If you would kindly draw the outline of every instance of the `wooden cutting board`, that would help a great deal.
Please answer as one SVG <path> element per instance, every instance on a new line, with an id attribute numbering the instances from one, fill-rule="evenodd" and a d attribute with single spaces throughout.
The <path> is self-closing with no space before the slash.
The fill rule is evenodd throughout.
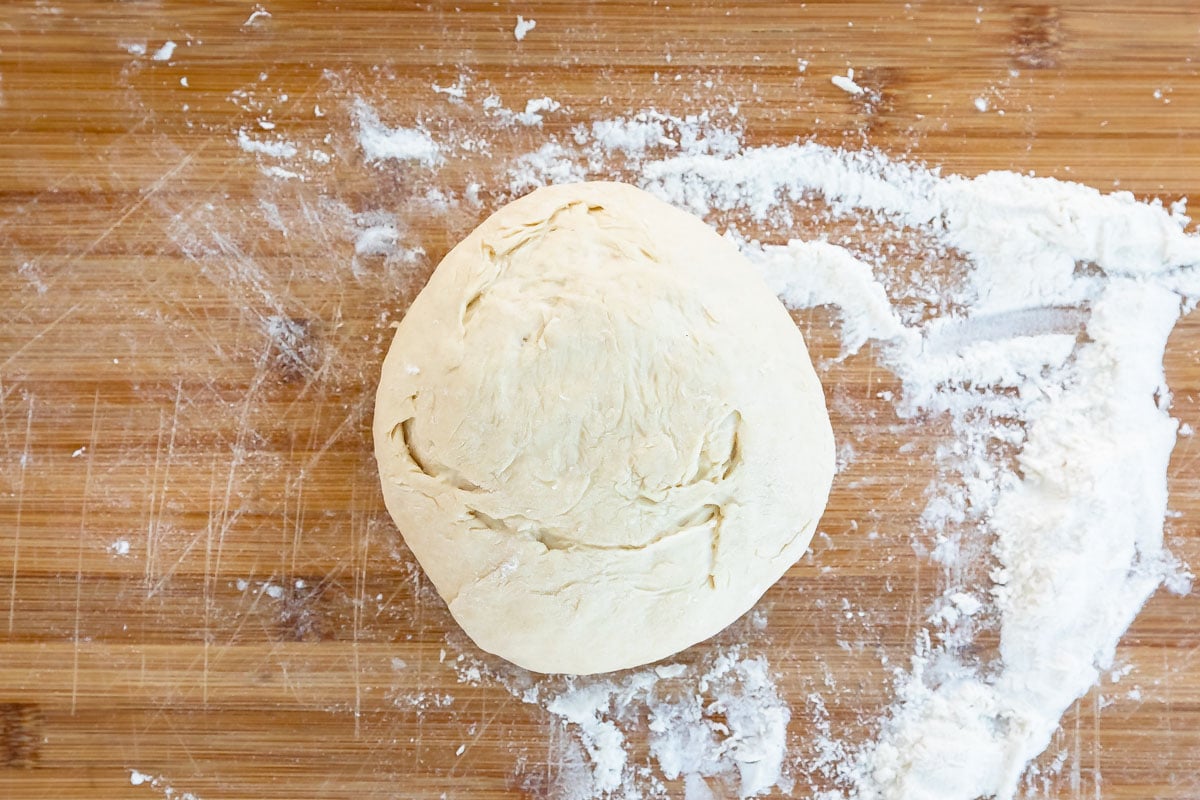
<path id="1" fill-rule="evenodd" d="M 1200 190 L 1200 86 L 1196 64 L 1200 9 L 1187 3 L 976 4 L 599 2 L 577 3 L 122 2 L 18 0 L 0 11 L 0 797 L 403 798 L 555 797 L 554 726 L 546 713 L 490 681 L 462 682 L 462 663 L 502 668 L 464 639 L 394 533 L 377 488 L 369 435 L 375 377 L 394 322 L 440 256 L 505 195 L 490 167 L 577 122 L 646 107 L 692 114 L 724 98 L 737 105 L 749 145 L 808 138 L 910 156 L 965 174 L 1013 168 L 1171 200 Z M 835 727 L 850 732 L 889 702 L 882 653 L 904 664 L 940 574 L 911 549 L 938 430 L 901 423 L 878 393 L 896 387 L 868 351 L 825 373 L 838 435 L 859 442 L 858 460 L 839 479 L 814 552 L 765 597 L 766 633 L 742 621 L 719 638 L 725 645 L 750 638 L 768 656 L 791 707 L 793 752 L 803 755 L 814 730 L 804 700 L 824 662 L 841 688 L 829 697 Z M 1117 660 L 1134 671 L 1075 704 L 1050 750 L 1067 754 L 1063 771 L 1045 782 L 1049 797 L 1200 797 L 1200 599 L 1156 595 L 1124 638 Z M 432 92 L 464 75 L 513 104 L 548 94 L 566 110 L 495 144 L 491 156 L 448 161 L 437 175 L 450 193 L 478 180 L 485 204 L 429 213 L 437 198 L 403 172 L 367 168 L 349 126 L 356 96 L 390 118 L 454 130 L 471 112 Z M 1183 438 L 1171 460 L 1169 545 L 1183 560 L 1200 565 L 1200 444 Z M 1200 427 L 1200 320 L 1193 314 L 1175 329 L 1166 361 L 1177 417 Z M 404 243 L 425 253 L 387 261 L 354 251 L 355 213 L 394 210 Z M 239 129 L 264 142 L 275 132 L 330 155 L 290 179 L 238 144 Z M 839 344 L 825 313 L 797 317 L 818 357 L 835 355 Z M 829 83 L 848 66 L 879 98 L 866 105 Z M 538 23 L 522 42 L 513 37 L 518 13 Z M 156 782 L 131 785 L 134 771 Z"/>

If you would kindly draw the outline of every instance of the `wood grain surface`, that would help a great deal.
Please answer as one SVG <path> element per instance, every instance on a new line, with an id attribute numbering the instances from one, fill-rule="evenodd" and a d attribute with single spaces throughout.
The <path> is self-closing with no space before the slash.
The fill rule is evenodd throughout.
<path id="1" fill-rule="evenodd" d="M 632 2 L 483 3 L 293 2 L 236 2 L 6 1 L 0 11 L 0 798 L 30 797 L 480 798 L 556 796 L 555 724 L 539 705 L 523 703 L 495 681 L 462 682 L 462 663 L 505 669 L 465 640 L 399 540 L 383 508 L 369 442 L 374 385 L 393 322 L 447 248 L 508 194 L 497 165 L 582 121 L 650 107 L 683 114 L 735 103 L 748 145 L 806 139 L 910 157 L 969 175 L 995 168 L 1029 171 L 1170 200 L 1200 191 L 1200 7 L 1189 3 L 786 3 Z M 815 728 L 803 701 L 828 669 L 842 689 L 828 700 L 838 730 L 869 723 L 891 699 L 883 655 L 902 665 L 942 575 L 912 549 L 939 426 L 904 423 L 878 395 L 895 383 L 867 351 L 824 373 L 838 437 L 855 441 L 859 457 L 838 479 L 813 552 L 764 598 L 765 632 L 743 619 L 718 638 L 724 644 L 750 640 L 767 655 L 793 711 L 790 748 L 803 764 Z M 1117 660 L 1134 671 L 1082 699 L 1068 713 L 1049 753 L 1067 752 L 1064 769 L 1037 786 L 1046 797 L 1200 798 L 1200 598 L 1158 594 L 1124 637 Z M 355 98 L 365 98 L 389 120 L 421 120 L 434 131 L 469 129 L 471 112 L 432 91 L 464 74 L 512 103 L 548 94 L 565 106 L 540 128 L 497 132 L 492 154 L 450 159 L 436 175 L 447 193 L 480 182 L 483 207 L 460 203 L 433 214 L 429 184 L 363 163 L 350 123 Z M 1200 443 L 1182 438 L 1171 460 L 1169 546 L 1183 561 L 1200 565 Z M 1176 328 L 1166 358 L 1176 417 L 1200 428 L 1200 320 L 1193 314 Z M 293 181 L 266 174 L 267 161 L 238 147 L 239 129 L 264 137 L 263 118 L 287 139 L 331 154 Z M 379 208 L 396 213 L 404 241 L 425 251 L 409 263 L 355 254 L 354 217 Z M 796 316 L 818 358 L 838 353 L 828 314 Z M 864 104 L 829 83 L 849 66 L 879 97 Z M 538 24 L 522 42 L 512 36 L 517 13 Z M 170 59 L 152 58 L 166 40 L 178 43 Z M 133 771 L 157 777 L 157 784 L 130 785 Z M 980 95 L 1004 115 L 975 110 Z"/>

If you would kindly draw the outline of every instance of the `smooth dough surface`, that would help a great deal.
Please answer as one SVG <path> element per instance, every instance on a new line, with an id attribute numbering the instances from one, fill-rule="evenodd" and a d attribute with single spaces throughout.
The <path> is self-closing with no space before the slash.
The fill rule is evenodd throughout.
<path id="1" fill-rule="evenodd" d="M 632 667 L 663 658 L 715 634 L 745 612 L 804 553 L 824 508 L 834 472 L 834 443 L 823 395 L 801 335 L 789 315 L 737 249 L 700 220 L 624 183 L 583 183 L 542 188 L 503 207 L 446 255 L 401 322 L 384 363 L 374 419 L 374 442 L 386 504 L 400 531 L 460 625 L 480 647 L 534 671 L 588 674 Z"/>

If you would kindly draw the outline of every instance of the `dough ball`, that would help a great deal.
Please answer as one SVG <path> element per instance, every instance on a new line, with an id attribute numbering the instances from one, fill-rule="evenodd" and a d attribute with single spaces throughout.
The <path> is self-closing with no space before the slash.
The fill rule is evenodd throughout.
<path id="1" fill-rule="evenodd" d="M 533 671 L 584 674 L 629 668 L 669 656 L 716 633 L 742 615 L 804 552 L 823 511 L 834 471 L 834 443 L 822 393 L 801 335 L 784 308 L 736 248 L 700 220 L 626 184 L 586 183 L 541 188 L 497 211 L 446 255 L 399 325 L 383 367 L 374 420 L 375 447 L 386 504 L 399 529 L 460 625 L 480 647 Z"/>

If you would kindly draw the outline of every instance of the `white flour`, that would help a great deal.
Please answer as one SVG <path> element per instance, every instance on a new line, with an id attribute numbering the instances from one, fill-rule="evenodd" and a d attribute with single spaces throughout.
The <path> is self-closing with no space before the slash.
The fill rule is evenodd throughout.
<path id="1" fill-rule="evenodd" d="M 757 202 L 779 192 L 816 191 L 844 207 L 871 210 L 908 225 L 923 225 L 972 260 L 956 316 L 908 326 L 886 311 L 882 288 L 843 252 L 823 243 L 748 248 L 787 303 L 800 307 L 832 302 L 843 310 L 845 343 L 852 351 L 868 336 L 893 343 L 885 359 L 905 385 L 899 411 L 904 415 L 950 414 L 958 440 L 944 467 L 964 480 L 948 512 L 994 538 L 990 593 L 1000 616 L 1000 662 L 979 668 L 941 657 L 953 653 L 919 652 L 881 739 L 838 768 L 854 796 L 900 798 L 1012 797 L 1028 762 L 1045 749 L 1065 709 L 1091 687 L 1110 663 L 1117 641 L 1151 592 L 1169 577 L 1180 592 L 1189 585 L 1162 547 L 1167 465 L 1176 431 L 1161 365 L 1167 337 L 1184 307 L 1183 283 L 1196 275 L 1180 268 L 1200 264 L 1200 240 L 1182 234 L 1183 218 L 1125 196 L 1105 196 L 1081 186 L 998 173 L 969 180 L 895 168 L 881 159 L 850 158 L 812 145 L 743 155 L 743 164 L 697 160 L 663 163 L 656 177 L 678 203 L 696 174 L 709 176 L 722 202 L 728 202 L 730 181 L 757 183 Z M 997 463 L 993 453 L 1005 446 L 1019 448 L 1016 466 Z M 946 523 L 946 512 L 935 508 L 927 523 Z M 1077 263 L 1092 264 L 1096 271 L 1080 272 Z"/>
<path id="2" fill-rule="evenodd" d="M 846 93 L 857 96 L 864 94 L 866 90 L 854 81 L 854 71 L 852 68 L 847 70 L 847 75 L 835 75 L 831 77 L 831 83 Z"/>
<path id="3" fill-rule="evenodd" d="M 355 108 L 355 120 L 359 132 L 358 141 L 367 162 L 376 162 L 389 160 L 418 162 L 432 167 L 442 160 L 438 146 L 426 132 L 417 128 L 389 128 L 381 123 L 375 110 L 365 103 L 359 101 Z"/>
<path id="4" fill-rule="evenodd" d="M 539 703 L 573 737 L 549 736 L 563 763 L 558 796 L 656 797 L 670 791 L 664 781 L 681 781 L 688 798 L 790 791 L 791 781 L 820 786 L 821 797 L 957 800 L 1019 794 L 1028 763 L 1047 747 L 1064 711 L 1109 671 L 1116 643 L 1149 595 L 1165 581 L 1173 591 L 1188 591 L 1191 576 L 1163 549 L 1167 463 L 1176 434 L 1161 365 L 1166 339 L 1177 319 L 1200 299 L 1200 240 L 1184 233 L 1183 205 L 1169 209 L 1063 182 L 995 172 L 969 179 L 890 160 L 878 152 L 845 152 L 807 143 L 745 148 L 737 131 L 709 117 L 643 112 L 577 123 L 568 139 L 545 137 L 501 167 L 509 196 L 543 183 L 630 176 L 668 201 L 720 221 L 790 307 L 835 306 L 841 318 L 842 359 L 874 340 L 876 357 L 900 382 L 892 401 L 901 420 L 944 423 L 951 435 L 934 453 L 937 468 L 919 532 L 933 547 L 915 554 L 940 572 L 945 591 L 921 614 L 909 668 L 895 670 L 894 699 L 883 718 L 856 727 L 874 736 L 861 742 L 837 731 L 819 691 L 804 700 L 819 732 L 813 759 L 789 753 L 788 726 L 794 712 L 779 694 L 765 656 L 752 648 L 703 651 L 697 666 L 648 669 L 610 678 L 577 679 L 568 686 L 499 677 L 471 665 L 467 684 L 498 679 L 523 701 Z M 362 158 L 382 170 L 390 159 L 436 168 L 451 156 L 489 152 L 484 134 L 438 140 L 422 126 L 389 127 L 362 101 L 353 111 Z M 489 94 L 478 115 L 502 125 L 538 128 L 542 114 L 561 109 L 551 98 L 533 99 L 521 112 L 505 109 Z M 360 227 L 353 244 L 359 257 L 393 252 L 404 221 L 382 217 Z M 890 270 L 892 251 L 901 245 L 921 250 L 936 270 Z M 790 233 L 815 220 L 841 232 L 837 242 L 795 240 Z M 980 658 L 975 646 L 982 631 L 999 632 L 998 653 Z M 447 101 L 467 104 L 466 81 Z M 476 206 L 480 187 L 468 187 L 462 196 Z M 849 72 L 837 86 L 862 91 Z M 647 755 L 634 757 L 635 741 L 649 746 Z M 855 443 L 846 441 L 842 453 L 852 461 Z"/>
<path id="5" fill-rule="evenodd" d="M 950 487 L 950 502 L 927 509 L 926 523 L 969 522 L 977 541 L 986 533 L 997 564 L 986 587 L 1000 616 L 1000 661 L 980 667 L 958 661 L 952 648 L 920 648 L 880 738 L 835 768 L 853 797 L 932 798 L 1012 797 L 1028 762 L 1046 748 L 1065 708 L 1090 688 L 1111 662 L 1116 643 L 1150 593 L 1168 576 L 1187 590 L 1162 545 L 1167 463 L 1175 437 L 1161 365 L 1167 337 L 1182 309 L 1180 266 L 1200 264 L 1200 241 L 1182 234 L 1183 218 L 1124 196 L 1105 196 L 1080 186 L 997 173 L 967 180 L 898 167 L 878 157 L 851 156 L 810 145 L 748 152 L 735 161 L 667 160 L 652 175 L 659 189 L 677 202 L 697 202 L 696 181 L 721 205 L 753 186 L 747 201 L 761 215 L 779 194 L 817 192 L 841 208 L 875 212 L 902 225 L 922 226 L 973 261 L 958 297 L 958 314 L 907 326 L 889 308 L 881 285 L 839 248 L 817 242 L 746 248 L 786 301 L 798 308 L 831 302 L 842 310 L 844 343 L 852 352 L 868 337 L 892 343 L 884 359 L 903 381 L 902 416 L 950 415 L 958 445 L 942 457 L 945 474 L 962 478 Z M 1002 447 L 1019 449 L 1016 466 L 998 462 L 994 454 Z M 1098 269 L 1081 273 L 1079 262 Z"/>
<path id="6" fill-rule="evenodd" d="M 538 25 L 535 19 L 527 19 L 518 15 L 514 29 L 514 38 L 518 41 L 523 41 L 529 33 Z"/>
<path id="7" fill-rule="evenodd" d="M 285 159 L 295 156 L 298 151 L 297 146 L 290 142 L 278 140 L 266 141 L 252 138 L 244 128 L 238 131 L 238 143 L 240 148 L 246 152 L 263 155 L 269 157 Z"/>
<path id="8" fill-rule="evenodd" d="M 131 768 L 129 781 L 132 787 L 141 787 L 151 789 L 167 800 L 202 800 L 202 798 L 192 792 L 180 790 L 171 785 L 170 780 L 164 776 L 141 772 Z"/>
<path id="9" fill-rule="evenodd" d="M 668 780 L 684 779 L 688 800 L 713 797 L 707 779 L 724 779 L 738 797 L 754 797 L 778 785 L 786 789 L 792 786 L 783 774 L 790 709 L 779 697 L 764 656 L 748 656 L 737 650 L 717 653 L 700 671 L 677 663 L 636 671 L 620 679 L 578 679 L 566 690 L 543 700 L 546 708 L 576 730 L 592 765 L 571 775 L 571 785 L 559 787 L 563 794 L 582 796 L 604 794 L 634 797 L 642 795 L 661 796 L 664 790 L 654 776 L 630 766 L 624 730 L 647 730 L 650 754 L 660 773 Z"/>
<path id="10" fill-rule="evenodd" d="M 174 41 L 169 40 L 159 47 L 151 57 L 155 61 L 169 61 L 173 56 L 177 46 Z"/>

